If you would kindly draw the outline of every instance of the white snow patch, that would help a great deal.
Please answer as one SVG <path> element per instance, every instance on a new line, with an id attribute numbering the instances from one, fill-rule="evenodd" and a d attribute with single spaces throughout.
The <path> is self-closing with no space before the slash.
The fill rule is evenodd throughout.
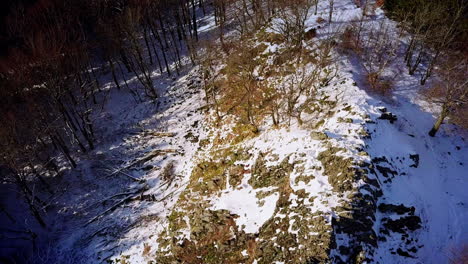
<path id="1" fill-rule="evenodd" d="M 273 215 L 279 195 L 278 193 L 274 193 L 261 200 L 265 203 L 261 206 L 260 206 L 256 197 L 256 191 L 261 190 L 261 189 L 254 190 L 249 184 L 248 187 L 234 190 L 232 189 L 226 191 L 218 198 L 212 200 L 213 205 L 212 209 L 216 210 L 225 209 L 239 216 L 235 221 L 238 226 L 241 227 L 246 226 L 242 229 L 248 233 L 257 233 L 262 225 Z"/>

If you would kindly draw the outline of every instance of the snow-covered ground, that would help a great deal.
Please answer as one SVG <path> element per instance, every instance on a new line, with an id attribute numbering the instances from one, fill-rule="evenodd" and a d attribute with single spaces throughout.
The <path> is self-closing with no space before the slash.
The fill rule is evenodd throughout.
<path id="1" fill-rule="evenodd" d="M 395 90 L 391 99 L 374 96 L 362 96 L 360 107 L 374 119 L 381 115 L 381 106 L 396 115 L 398 120 L 393 123 L 380 121 L 366 125 L 372 137 L 366 141 L 366 150 L 373 158 L 386 157 L 387 163 L 398 174 L 391 182 L 385 183 L 386 177 L 378 173 L 383 193 L 379 201 L 388 204 L 401 204 L 415 208 L 415 214 L 421 217 L 423 227 L 414 233 L 410 244 L 418 248 L 417 253 L 408 252 L 413 258 L 403 257 L 394 253 L 403 242 L 398 233 L 384 241 L 380 241 L 377 248 L 375 260 L 381 263 L 447 263 L 455 251 L 468 242 L 468 195 L 466 191 L 468 186 L 468 159 L 467 130 L 446 123 L 436 137 L 429 137 L 428 132 L 433 125 L 439 109 L 424 101 L 419 92 L 426 87 L 420 86 L 418 76 L 408 76 L 402 59 L 397 59 L 388 71 L 395 75 Z M 373 19 L 377 21 L 389 19 L 378 9 Z M 348 69 L 354 72 L 360 72 L 359 65 L 351 65 Z M 365 87 L 358 75 L 354 75 L 359 87 Z M 395 24 L 391 21 L 387 21 L 396 31 Z M 377 218 L 381 219 L 385 215 L 380 213 Z M 405 38 L 400 42 L 405 45 Z M 375 230 L 380 227 L 376 223 Z"/>
<path id="2" fill-rule="evenodd" d="M 437 109 L 420 98 L 417 76 L 406 75 L 403 61 L 396 60 L 388 71 L 397 74 L 393 96 L 385 98 L 368 92 L 362 78 L 362 67 L 350 56 L 338 54 L 339 77 L 323 90 L 325 94 L 337 100 L 332 108 L 323 108 L 331 113 L 312 117 L 301 126 L 293 122 L 292 126 L 278 128 L 264 127 L 259 135 L 232 146 L 228 138 L 231 126 L 215 127 L 209 120 L 210 116 L 203 108 L 205 101 L 198 68 L 187 65 L 182 75 L 173 79 L 155 75 L 155 85 L 163 96 L 156 102 L 135 103 L 129 93 L 112 89 L 104 108 L 94 116 L 101 138 L 96 150 L 81 157 L 78 167 L 55 182 L 62 189 L 53 204 L 58 214 L 49 217 L 53 231 L 50 237 L 51 245 L 44 250 L 35 261 L 45 263 L 95 263 L 123 259 L 130 263 L 145 263 L 166 258 L 187 244 L 186 250 L 192 249 L 189 240 L 202 241 L 205 228 L 200 222 L 210 219 L 227 222 L 230 239 L 238 241 L 230 248 L 243 263 L 267 263 L 269 257 L 277 263 L 288 263 L 284 256 L 294 256 L 294 261 L 306 261 L 300 257 L 328 253 L 336 263 L 339 258 L 348 264 L 362 252 L 346 252 L 360 247 L 371 263 L 447 263 L 452 250 L 468 242 L 468 158 L 467 132 L 452 125 L 444 125 L 435 138 L 427 134 L 434 121 Z M 362 11 L 350 0 L 336 0 L 332 25 L 318 24 L 317 17 L 328 18 L 328 1 L 320 1 L 318 14 L 309 16 L 307 28 L 320 27 L 317 38 L 325 38 L 334 29 L 341 28 L 358 18 Z M 347 219 L 355 224 L 362 220 L 358 214 L 362 208 L 351 208 L 356 196 L 361 195 L 373 210 L 363 218 L 372 218 L 369 228 L 360 230 L 370 241 L 362 242 L 357 234 L 338 230 L 347 228 L 341 219 Z M 402 219 L 414 215 L 421 219 L 421 227 L 401 233 L 387 229 L 389 221 Z M 351 167 L 368 171 L 364 176 L 341 180 Z M 203 21 L 200 32 L 212 29 L 215 21 L 210 16 Z M 381 205 L 404 205 L 404 213 L 381 209 Z M 378 9 L 366 24 L 386 19 L 382 10 Z M 213 165 L 214 179 L 197 178 L 197 170 L 206 174 Z M 393 122 L 379 118 L 383 112 L 390 112 L 398 118 Z M 265 53 L 274 53 L 281 47 L 276 44 L 267 46 Z M 214 252 L 221 258 L 226 251 L 216 243 Z M 252 243 L 266 251 L 263 255 L 251 248 Z M 334 166 L 345 170 L 338 173 L 332 177 Z M 266 174 L 284 177 L 263 180 Z M 395 22 L 388 22 L 396 32 Z M 204 215 L 213 211 L 219 215 Z M 214 144 L 215 139 L 225 143 Z M 279 254 L 267 256 L 270 251 Z"/>
<path id="3" fill-rule="evenodd" d="M 425 104 L 419 97 L 417 93 L 419 87 L 417 78 L 403 75 L 397 86 L 392 103 L 386 104 L 370 99 L 368 110 L 375 115 L 379 113 L 375 104 L 383 105 L 399 118 L 393 125 L 387 122 L 380 122 L 368 127 L 373 131 L 368 150 L 372 157 L 387 157 L 399 175 L 390 184 L 383 184 L 383 193 L 382 202 L 416 207 L 416 214 L 420 216 L 424 227 L 414 236 L 418 240 L 418 245 L 423 246 L 418 252 L 415 259 L 402 259 L 387 252 L 396 249 L 399 238 L 379 244 L 378 256 L 382 259 L 382 263 L 446 263 L 452 252 L 468 242 L 468 210 L 467 203 L 468 199 L 467 186 L 468 166 L 467 168 L 468 147 L 465 139 L 467 135 L 466 131 L 451 125 L 445 125 L 436 137 L 430 137 L 427 130 L 432 127 L 435 117 L 431 112 L 431 108 L 424 108 Z M 414 161 L 410 159 L 410 155 L 418 155 L 418 166 L 408 167 L 408 163 L 414 164 Z"/>
<path id="4" fill-rule="evenodd" d="M 452 125 L 444 125 L 437 137 L 429 137 L 428 132 L 434 123 L 437 113 L 437 109 L 428 105 L 417 92 L 421 89 L 417 78 L 403 73 L 397 80 L 394 96 L 390 99 L 366 94 L 360 94 L 360 101 L 357 105 L 375 120 L 382 114 L 381 110 L 383 106 L 399 119 L 393 123 L 382 120 L 365 125 L 370 133 L 370 139 L 366 140 L 366 150 L 372 158 L 384 157 L 389 161 L 385 164 L 398 173 L 391 182 L 384 183 L 388 178 L 378 172 L 383 195 L 379 200 L 381 203 L 403 205 L 415 208 L 415 214 L 421 217 L 423 227 L 410 236 L 413 240 L 410 245 L 417 247 L 418 251 L 414 253 L 408 252 L 413 258 L 403 257 L 394 253 L 404 243 L 400 234 L 396 233 L 385 241 L 379 241 L 374 260 L 380 263 L 448 263 L 449 258 L 453 256 L 453 252 L 468 242 L 468 210 L 467 205 L 468 169 L 467 165 L 468 147 L 466 140 L 467 132 L 462 129 Z M 374 228 L 377 232 L 380 227 L 379 220 L 388 215 L 380 212 L 377 216 L 378 220 Z M 347 65 L 348 69 L 354 71 L 359 71 L 358 67 Z M 364 85 L 359 78 L 355 78 L 358 85 Z M 412 160 L 410 156 L 417 157 L 417 161 Z"/>

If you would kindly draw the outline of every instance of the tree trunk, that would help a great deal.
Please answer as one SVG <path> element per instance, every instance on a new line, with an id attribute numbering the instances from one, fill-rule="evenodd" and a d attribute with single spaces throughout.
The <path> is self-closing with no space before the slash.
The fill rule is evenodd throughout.
<path id="1" fill-rule="evenodd" d="M 121 74 L 123 77 L 123 79 L 125 86 L 129 91 L 132 95 L 136 102 L 139 103 L 142 101 L 138 93 L 130 88 L 130 86 L 129 86 L 124 73 L 122 67 L 120 63 L 117 63 L 118 66 Z"/>
<path id="2" fill-rule="evenodd" d="M 31 212 L 41 226 L 44 228 L 46 227 L 45 221 L 42 218 L 39 212 L 35 206 L 34 207 L 34 202 L 37 198 L 28 188 L 26 184 L 19 174 L 17 174 L 17 172 L 12 170 L 13 173 L 17 184 L 20 189 L 21 189 L 23 193 L 23 197 L 24 197 L 28 205 Z M 32 197 L 31 199 L 29 196 L 30 194 Z M 38 202 L 42 203 L 40 200 Z"/>
<path id="3" fill-rule="evenodd" d="M 173 49 L 175 53 L 176 57 L 176 59 L 174 62 L 176 70 L 178 76 L 180 75 L 181 61 L 179 50 L 179 48 L 177 47 L 175 35 L 173 30 L 169 30 L 169 33 L 171 37 L 171 39 L 173 43 Z"/>
<path id="4" fill-rule="evenodd" d="M 448 114 L 447 109 L 448 108 L 444 105 L 442 108 L 442 110 L 439 116 L 431 130 L 430 130 L 428 134 L 432 137 L 434 137 L 438 131 L 441 125 Z"/>
<path id="5" fill-rule="evenodd" d="M 424 85 L 429 78 L 430 77 L 431 77 L 434 66 L 435 68 L 436 63 L 441 51 L 439 49 L 434 56 L 432 58 L 430 63 L 429 64 L 425 73 L 421 78 L 420 83 L 422 85 Z"/>
<path id="6" fill-rule="evenodd" d="M 422 60 L 423 54 L 423 46 L 421 45 L 418 55 L 414 63 L 411 66 L 411 60 L 410 58 L 409 65 L 409 75 L 414 75 L 414 74 L 418 68 L 418 67 Z"/>
<path id="7" fill-rule="evenodd" d="M 68 161 L 69 161 L 73 168 L 76 168 L 77 166 L 76 162 L 73 159 L 70 154 L 70 152 L 68 148 L 63 141 L 58 133 L 54 133 L 56 134 L 53 136 L 51 136 L 51 140 L 53 141 L 61 148 L 62 152 L 66 157 Z"/>
<path id="8" fill-rule="evenodd" d="M 95 85 L 98 91 L 99 90 L 101 93 L 101 86 L 96 74 L 94 68 L 91 64 L 90 62 L 89 64 L 89 68 L 90 66 L 92 77 L 93 75 Z"/>
<path id="9" fill-rule="evenodd" d="M 153 65 L 153 58 L 151 48 L 149 44 L 148 37 L 148 31 L 146 26 L 143 27 L 144 31 L 144 39 L 146 46 L 149 57 L 150 63 L 150 65 Z"/>
<path id="10" fill-rule="evenodd" d="M 332 21 L 333 12 L 334 8 L 334 0 L 331 0 L 330 3 L 329 18 L 329 23 L 333 22 Z"/>
<path id="11" fill-rule="evenodd" d="M 116 75 L 115 70 L 114 64 L 111 57 L 108 58 L 109 64 L 111 69 L 112 77 L 116 86 L 119 89 L 117 90 L 121 90 L 121 88 Z"/>
<path id="12" fill-rule="evenodd" d="M 166 50 L 161 39 L 158 32 L 156 31 L 158 30 L 153 28 L 155 27 L 151 27 L 152 32 L 154 37 L 155 37 L 158 42 L 160 46 L 163 57 L 164 62 L 166 67 L 166 69 L 168 76 L 171 76 L 171 73 L 170 68 L 168 63 L 166 54 Z"/>
<path id="13" fill-rule="evenodd" d="M 414 35 L 411 39 L 405 52 L 404 61 L 407 62 L 408 67 L 409 65 L 409 61 L 412 55 L 415 43 L 415 37 Z"/>
<path id="14" fill-rule="evenodd" d="M 196 6 L 194 1 L 192 0 L 192 17 L 194 33 L 196 41 L 198 42 L 198 30 L 197 26 L 198 28 L 196 17 Z"/>
<path id="15" fill-rule="evenodd" d="M 156 48 L 156 44 L 153 36 L 152 38 L 150 35 L 149 40 L 153 49 L 153 53 L 155 56 L 156 60 L 158 64 L 160 73 L 163 74 L 163 70 L 160 58 L 159 57 L 158 52 Z M 149 25 L 150 30 L 152 33 L 151 25 Z"/>
<path id="16" fill-rule="evenodd" d="M 127 54 L 125 53 L 123 49 L 121 49 L 120 52 L 121 60 L 126 68 L 128 72 L 132 72 L 132 68 L 130 64 L 131 63 L 128 58 Z"/>

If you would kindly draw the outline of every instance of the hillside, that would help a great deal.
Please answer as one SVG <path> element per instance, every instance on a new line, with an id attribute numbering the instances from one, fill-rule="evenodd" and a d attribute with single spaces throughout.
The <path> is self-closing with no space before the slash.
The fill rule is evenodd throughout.
<path id="1" fill-rule="evenodd" d="M 467 130 L 452 116 L 447 117 L 435 136 L 428 135 L 441 111 L 441 106 L 430 99 L 425 92 L 444 78 L 438 70 L 421 84 L 431 60 L 419 62 L 415 73 L 408 72 L 405 54 L 412 42 L 412 33 L 404 30 L 398 21 L 390 19 L 381 5 L 372 1 L 335 0 L 314 2 L 305 12 L 303 7 L 279 6 L 280 10 L 248 33 L 239 34 L 238 27 L 243 28 L 241 19 L 222 22 L 208 10 L 197 18 L 199 45 L 197 63 L 192 63 L 193 51 L 181 49 L 180 59 L 169 66 L 180 75 L 167 76 L 154 65 L 149 75 L 156 98 L 146 89 L 132 93 L 125 89 L 116 89 L 114 72 L 106 71 L 98 78 L 101 86 L 94 99 L 101 103 L 90 114 L 96 137 L 94 149 L 76 154 L 76 167 L 71 166 L 65 155 L 56 155 L 61 175 L 45 177 L 54 194 L 49 196 L 45 190 L 38 190 L 39 196 L 47 198 L 46 228 L 41 228 L 30 215 L 27 203 L 15 204 L 20 195 L 2 191 L 2 205 L 15 219 L 27 218 L 26 224 L 1 218 L 2 224 L 35 231 L 35 247 L 26 263 L 370 263 L 453 263 L 468 241 L 468 159 Z M 130 87 L 138 87 L 139 81 L 128 73 L 121 73 Z M 237 9 L 234 3 L 227 15 Z M 2 189 L 14 188 L 11 183 Z M 467 79 L 464 71 L 461 82 Z"/>

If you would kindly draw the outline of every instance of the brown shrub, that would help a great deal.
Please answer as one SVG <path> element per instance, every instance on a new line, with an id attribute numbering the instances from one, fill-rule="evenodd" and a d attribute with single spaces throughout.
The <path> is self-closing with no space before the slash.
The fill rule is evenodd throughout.
<path id="1" fill-rule="evenodd" d="M 259 40 L 260 40 L 276 44 L 280 44 L 285 41 L 284 36 L 280 34 L 272 32 L 265 32 L 259 36 Z"/>
<path id="2" fill-rule="evenodd" d="M 378 73 L 373 72 L 366 75 L 366 80 L 368 85 L 371 90 L 372 91 L 382 95 L 389 95 L 393 89 L 394 87 L 393 82 L 390 80 L 385 79 L 381 77 Z"/>
<path id="3" fill-rule="evenodd" d="M 362 46 L 360 45 L 358 40 L 356 31 L 354 27 L 347 27 L 341 35 L 340 38 L 340 47 L 342 51 L 347 52 L 353 52 L 360 53 L 362 50 Z"/>
<path id="4" fill-rule="evenodd" d="M 317 23 L 322 24 L 326 22 L 326 20 L 324 18 L 320 17 L 318 17 L 316 21 Z"/>
<path id="5" fill-rule="evenodd" d="M 434 70 L 440 80 L 435 80 L 429 89 L 425 89 L 422 93 L 426 98 L 427 100 L 440 106 L 441 108 L 440 117 L 443 121 L 446 117 L 450 118 L 450 122 L 463 127 L 468 127 L 468 104 L 465 99 L 468 95 L 468 84 L 466 80 L 466 73 L 468 70 L 468 59 L 458 56 L 452 56 L 441 59 L 439 67 Z"/>
<path id="6" fill-rule="evenodd" d="M 317 36 L 317 32 L 315 28 L 311 28 L 313 29 L 308 30 L 305 34 L 304 36 L 305 40 L 309 40 Z"/>

